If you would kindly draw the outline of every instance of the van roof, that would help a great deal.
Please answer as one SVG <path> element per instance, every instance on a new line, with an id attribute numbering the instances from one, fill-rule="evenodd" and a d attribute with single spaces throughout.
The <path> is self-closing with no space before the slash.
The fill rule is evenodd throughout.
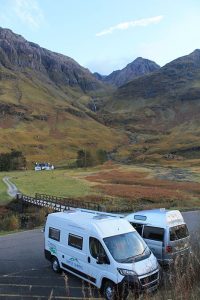
<path id="1" fill-rule="evenodd" d="M 176 210 L 167 210 L 163 208 L 159 209 L 157 209 L 140 211 L 133 213 L 130 214 L 125 217 L 128 221 L 143 224 L 147 224 L 149 225 L 163 228 L 170 227 L 178 225 L 185 223 L 180 211 Z"/>
<path id="2" fill-rule="evenodd" d="M 53 213 L 48 215 L 47 223 L 51 226 L 54 226 L 58 228 L 62 228 L 67 227 L 68 229 L 73 228 L 73 231 L 86 232 L 90 232 L 91 235 L 95 236 L 99 235 L 103 238 L 105 237 L 112 236 L 129 232 L 135 231 L 128 221 L 126 219 L 101 213 L 89 211 L 85 211 L 73 209 L 68 211 Z"/>

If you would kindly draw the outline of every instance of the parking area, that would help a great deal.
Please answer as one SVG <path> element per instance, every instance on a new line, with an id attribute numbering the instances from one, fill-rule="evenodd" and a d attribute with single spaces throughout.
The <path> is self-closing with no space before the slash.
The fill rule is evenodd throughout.
<path id="1" fill-rule="evenodd" d="M 70 274 L 64 273 L 62 275 L 54 273 L 51 269 L 50 263 L 44 259 L 43 233 L 38 229 L 36 230 L 29 231 L 8 235 L 0 238 L 0 299 L 78 299 L 90 299 L 101 298 L 97 289 L 89 285 L 85 282 Z"/>

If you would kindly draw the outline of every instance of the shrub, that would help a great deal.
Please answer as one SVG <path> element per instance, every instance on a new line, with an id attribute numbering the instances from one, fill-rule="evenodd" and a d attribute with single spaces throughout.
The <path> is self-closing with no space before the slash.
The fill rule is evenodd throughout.
<path id="1" fill-rule="evenodd" d="M 1 229 L 5 231 L 11 231 L 18 230 L 20 227 L 20 223 L 19 218 L 15 215 L 9 215 L 11 216 L 7 216 L 1 219 L 0 226 L 1 224 Z"/>
<path id="2" fill-rule="evenodd" d="M 39 209 L 39 210 L 36 216 L 35 217 L 34 223 L 36 223 L 33 225 L 38 226 L 43 225 L 45 221 L 47 214 L 48 214 L 47 209 L 43 208 Z"/>

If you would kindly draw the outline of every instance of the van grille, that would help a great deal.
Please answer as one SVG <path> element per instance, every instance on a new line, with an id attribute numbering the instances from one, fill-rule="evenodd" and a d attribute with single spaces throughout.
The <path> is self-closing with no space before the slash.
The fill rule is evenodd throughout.
<path id="1" fill-rule="evenodd" d="M 143 286 L 147 285 L 151 283 L 152 283 L 152 282 L 157 280 L 159 275 L 159 272 L 157 272 L 151 275 L 140 279 L 140 281 L 142 285 Z"/>

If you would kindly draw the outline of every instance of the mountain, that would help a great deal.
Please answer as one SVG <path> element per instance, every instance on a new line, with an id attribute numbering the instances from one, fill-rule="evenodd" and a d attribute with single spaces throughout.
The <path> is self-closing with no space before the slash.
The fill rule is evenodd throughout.
<path id="1" fill-rule="evenodd" d="M 35 161 L 49 161 L 55 164 L 60 163 L 64 163 L 71 158 L 75 158 L 78 150 L 83 148 L 88 149 L 94 152 L 101 148 L 110 151 L 121 142 L 122 135 L 115 130 L 105 126 L 101 119 L 89 108 L 94 101 L 94 94 L 96 99 L 107 92 L 104 84 L 96 79 L 89 70 L 82 67 L 75 61 L 71 58 L 48 50 L 26 40 L 21 36 L 14 33 L 11 30 L 0 28 L 0 129 L 0 152 L 7 152 L 12 149 L 21 150 L 26 156 L 29 165 Z"/>
<path id="2" fill-rule="evenodd" d="M 121 70 L 113 71 L 110 75 L 106 76 L 101 75 L 97 73 L 94 73 L 95 77 L 99 80 L 101 80 L 106 83 L 119 87 L 138 77 L 148 74 L 157 70 L 161 67 L 154 62 L 150 60 L 140 57 L 136 58 L 133 62 L 128 64 L 126 67 Z"/>
<path id="3" fill-rule="evenodd" d="M 114 93 L 110 100 L 106 103 L 102 112 L 107 123 L 115 127 L 123 127 L 129 132 L 132 155 L 142 155 L 176 153 L 187 157 L 194 155 L 200 157 L 200 121 L 199 117 L 200 109 L 200 50 L 197 49 L 190 54 L 179 58 L 167 64 L 158 70 L 145 76 L 137 78 L 130 82 L 118 88 Z"/>
<path id="4" fill-rule="evenodd" d="M 165 97 L 169 99 L 180 100 L 189 100 L 198 98 L 198 86 L 195 87 L 195 83 L 199 82 L 200 76 L 200 50 L 197 49 L 189 55 L 179 58 L 169 63 L 156 72 L 142 78 L 139 78 L 119 88 L 116 94 L 118 98 L 123 97 L 125 92 L 126 99 L 131 98 L 132 100 L 141 97 L 147 99 L 154 99 L 157 97 Z M 191 88 L 193 89 L 191 94 Z"/>

